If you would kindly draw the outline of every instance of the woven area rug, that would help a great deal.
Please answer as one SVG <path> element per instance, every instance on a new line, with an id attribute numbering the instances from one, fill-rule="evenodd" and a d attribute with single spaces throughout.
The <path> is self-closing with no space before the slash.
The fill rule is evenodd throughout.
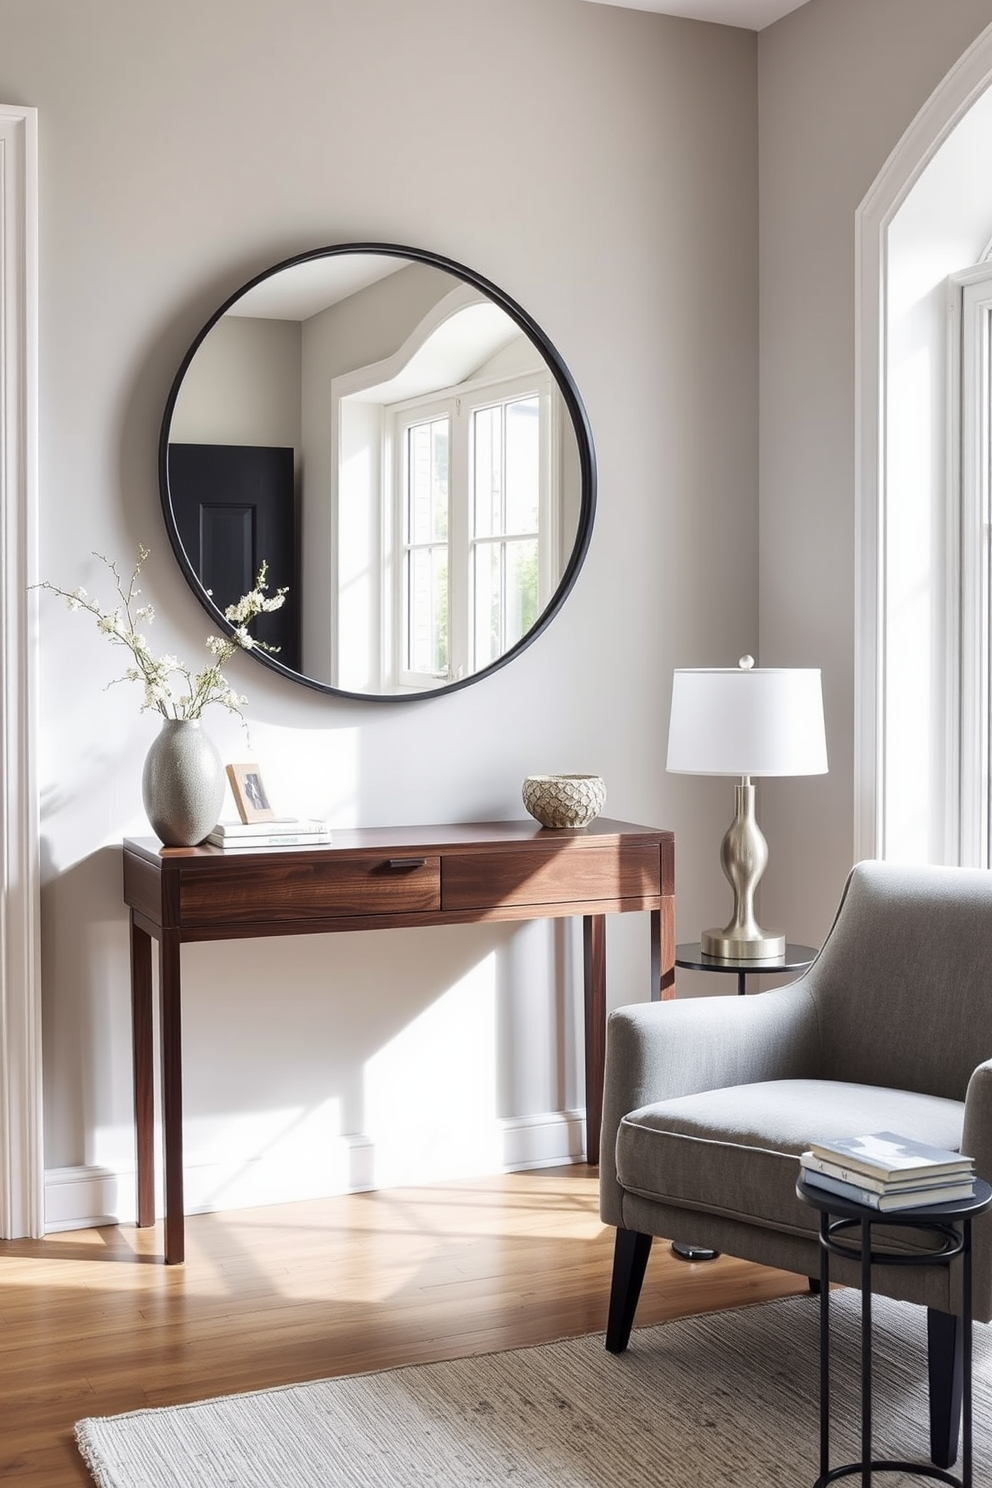
<path id="1" fill-rule="evenodd" d="M 663 1488 L 802 1488 L 818 1475 L 818 1300 L 803 1296 L 636 1330 L 626 1355 L 608 1355 L 600 1334 L 520 1350 L 328 1380 L 77 1423 L 78 1444 L 99 1488 L 425 1488 L 617 1488 L 617 1483 Z M 875 1303 L 875 1456 L 928 1462 L 924 1309 L 877 1299 Z M 855 1293 L 839 1292 L 832 1297 L 833 1357 L 833 1466 L 859 1457 L 859 1304 Z M 988 1328 L 975 1327 L 975 1483 L 992 1484 L 992 1345 Z M 906 1474 L 887 1473 L 886 1488 L 919 1483 Z"/>

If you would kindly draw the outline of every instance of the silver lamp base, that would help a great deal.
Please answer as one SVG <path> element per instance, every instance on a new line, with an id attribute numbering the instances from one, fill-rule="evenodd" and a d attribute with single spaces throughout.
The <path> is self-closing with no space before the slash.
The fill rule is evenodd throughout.
<path id="1" fill-rule="evenodd" d="M 757 937 L 741 938 L 733 933 L 733 923 L 723 930 L 713 929 L 703 931 L 701 935 L 701 950 L 703 954 L 728 959 L 758 959 L 773 958 L 785 953 L 786 935 L 768 934 L 762 931 Z"/>
<path id="2" fill-rule="evenodd" d="M 721 866 L 734 891 L 734 904 L 732 919 L 722 930 L 710 929 L 701 934 L 701 953 L 730 959 L 763 959 L 785 954 L 786 936 L 767 932 L 758 925 L 754 913 L 754 893 L 768 860 L 767 844 L 757 824 L 755 812 L 755 788 L 746 775 L 735 789 L 735 816 L 721 844 Z"/>

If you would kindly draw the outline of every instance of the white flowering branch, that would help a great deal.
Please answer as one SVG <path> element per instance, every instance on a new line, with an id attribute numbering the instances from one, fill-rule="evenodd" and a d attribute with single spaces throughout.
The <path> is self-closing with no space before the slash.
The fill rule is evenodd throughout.
<path id="1" fill-rule="evenodd" d="M 281 587 L 270 597 L 266 595 L 267 565 L 263 560 L 252 590 L 223 612 L 235 630 L 232 637 L 207 636 L 206 647 L 213 657 L 212 663 L 194 673 L 171 654 L 155 659 L 139 626 L 150 625 L 154 619 L 153 606 L 138 603 L 141 593 L 137 583 L 150 550 L 139 544 L 138 559 L 126 585 L 115 563 L 100 553 L 95 554 L 106 566 L 113 577 L 119 603 L 111 610 L 104 610 L 82 587 L 70 592 L 46 581 L 38 585 L 64 598 L 71 610 L 84 609 L 94 617 L 99 632 L 131 653 L 134 662 L 117 681 L 140 681 L 145 689 L 142 710 L 154 710 L 171 719 L 198 719 L 206 707 L 217 702 L 242 719 L 247 698 L 234 692 L 223 676 L 222 668 L 238 650 L 259 648 L 271 652 L 279 650 L 251 636 L 248 627 L 259 615 L 282 607 L 287 590 Z"/>

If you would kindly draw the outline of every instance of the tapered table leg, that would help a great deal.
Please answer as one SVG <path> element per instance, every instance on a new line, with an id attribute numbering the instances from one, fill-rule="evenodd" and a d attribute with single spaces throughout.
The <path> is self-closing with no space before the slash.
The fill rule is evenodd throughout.
<path id="1" fill-rule="evenodd" d="M 661 915 L 659 910 L 651 910 L 650 916 L 650 996 L 652 1001 L 662 999 L 664 995 L 663 982 L 663 974 L 661 962 Z"/>
<path id="2" fill-rule="evenodd" d="M 675 997 L 674 938 L 674 927 L 669 911 L 651 910 L 650 915 L 650 945 L 651 975 L 650 992 L 651 1000 L 670 1000 Z"/>
<path id="3" fill-rule="evenodd" d="M 161 1029 L 162 1089 L 164 1153 L 165 1231 L 165 1258 L 167 1265 L 184 1261 L 183 1123 L 182 1100 L 182 1041 L 181 1018 L 180 940 L 177 932 L 164 930 L 159 944 Z"/>
<path id="4" fill-rule="evenodd" d="M 153 1029 L 151 937 L 136 925 L 132 913 L 130 936 L 132 999 L 132 1040 L 136 1144 L 137 1226 L 150 1227 L 155 1221 Z"/>
<path id="5" fill-rule="evenodd" d="M 587 1160 L 592 1166 L 599 1163 L 605 1057 L 606 1017 L 606 915 L 588 915 L 583 917 L 584 980 L 585 992 L 585 1070 L 587 1125 L 586 1144 Z M 663 938 L 662 912 L 653 909 L 650 913 L 650 995 L 652 1000 L 669 999 L 674 996 L 674 967 L 672 959 L 672 935 Z M 663 949 L 667 955 L 667 961 L 663 963 Z"/>
<path id="6" fill-rule="evenodd" d="M 650 912 L 651 960 L 652 973 L 651 1000 L 670 1000 L 676 997 L 675 972 L 675 939 L 674 898 L 668 897 L 661 908 Z"/>
<path id="7" fill-rule="evenodd" d="M 606 915 L 588 915 L 583 917 L 585 1011 L 586 1150 L 587 1162 L 595 1167 L 599 1162 L 605 1056 L 606 1000 Z"/>

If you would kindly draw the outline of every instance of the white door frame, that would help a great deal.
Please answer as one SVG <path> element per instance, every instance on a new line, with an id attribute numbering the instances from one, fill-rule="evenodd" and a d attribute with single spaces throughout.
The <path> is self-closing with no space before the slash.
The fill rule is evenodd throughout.
<path id="1" fill-rule="evenodd" d="M 37 581 L 38 416 L 37 349 L 38 345 L 37 110 L 0 104 L 0 1070 L 0 1237 L 42 1236 L 44 1228 L 44 1190 L 39 922 L 40 884 L 36 750 L 37 606 L 30 586 Z"/>
<path id="2" fill-rule="evenodd" d="M 856 593 L 854 680 L 854 860 L 877 857 L 884 849 L 880 816 L 884 795 L 884 605 L 883 574 L 888 456 L 885 416 L 887 327 L 888 235 L 890 224 L 926 165 L 992 80 L 992 29 L 991 25 L 979 35 L 926 102 L 889 157 L 856 213 L 855 312 Z"/>

